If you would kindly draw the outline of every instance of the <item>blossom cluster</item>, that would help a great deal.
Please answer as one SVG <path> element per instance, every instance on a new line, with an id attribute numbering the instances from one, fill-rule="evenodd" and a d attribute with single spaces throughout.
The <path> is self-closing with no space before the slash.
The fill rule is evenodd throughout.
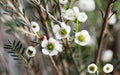
<path id="1" fill-rule="evenodd" d="M 56 1 L 49 0 L 51 1 L 47 0 L 48 1 L 48 5 L 42 5 L 45 3 L 45 1 L 43 1 L 43 4 L 41 4 L 42 2 L 39 2 L 39 0 L 32 0 L 32 1 L 28 3 L 32 3 L 37 5 L 33 9 L 35 13 L 34 15 L 35 19 L 29 18 L 27 14 L 27 17 L 25 13 L 23 10 L 24 7 L 20 4 L 17 6 L 15 8 L 13 4 L 12 6 L 12 1 L 8 0 L 8 7 L 9 5 L 13 9 L 21 21 L 20 20 L 20 24 L 25 24 L 22 28 L 22 25 L 20 29 L 18 26 L 18 30 L 20 30 L 26 33 L 30 33 L 26 36 L 30 37 L 34 37 L 35 38 L 31 41 L 35 43 L 35 46 L 29 45 L 24 52 L 25 52 L 25 59 L 26 57 L 29 58 L 34 57 L 37 53 L 37 49 L 35 48 L 39 46 L 40 50 L 39 53 L 40 51 L 43 55 L 44 56 L 48 56 L 52 62 L 56 70 L 59 70 L 59 66 L 57 69 L 56 61 L 57 61 L 56 57 L 61 57 L 60 60 L 62 60 L 62 66 L 66 66 L 66 62 L 68 65 L 67 65 L 69 68 L 69 65 L 74 66 L 69 63 L 69 60 L 73 62 L 76 69 L 79 73 L 79 69 L 83 68 L 85 69 L 86 64 L 90 63 L 89 61 L 85 63 L 83 63 L 84 61 L 80 60 L 85 58 L 85 61 L 87 61 L 87 56 L 89 59 L 89 54 L 90 56 L 95 48 L 98 47 L 98 55 L 98 56 L 96 51 L 96 56 L 95 60 L 97 60 L 97 57 L 98 57 L 98 62 L 94 62 L 97 64 L 91 63 L 93 64 L 88 65 L 87 69 L 87 73 L 88 72 L 94 75 L 95 74 L 99 74 L 100 71 L 101 73 L 101 69 L 100 65 L 102 64 L 97 65 L 99 61 L 99 60 L 104 63 L 107 63 L 102 68 L 102 72 L 110 74 L 114 69 L 114 67 L 113 65 L 108 63 L 113 59 L 113 51 L 109 49 L 110 50 L 104 50 L 101 54 L 101 50 L 99 52 L 99 49 L 103 49 L 101 45 L 104 42 L 97 42 L 97 38 L 93 36 L 91 38 L 92 32 L 94 33 L 95 30 L 89 30 L 90 27 L 93 27 L 91 26 L 86 27 L 89 23 L 88 18 L 92 18 L 90 17 L 95 14 L 90 14 L 96 9 L 96 7 L 95 0 L 54 0 Z M 109 11 L 109 15 L 107 15 L 108 18 L 105 17 L 106 25 L 108 24 L 113 25 L 117 22 L 116 15 Z M 4 22 L 5 22 L 5 19 L 10 21 L 15 17 L 8 16 L 4 14 L 4 15 L 1 16 L 5 17 L 0 19 Z M 114 41 L 113 36 L 112 37 L 110 33 L 109 36 L 111 36 L 110 41 L 112 38 L 112 42 Z M 82 55 L 81 49 L 82 50 L 85 49 L 89 51 L 86 51 L 84 50 Z M 94 34 L 92 35 L 98 36 L 97 32 Z M 102 41 L 103 41 L 104 37 L 100 37 L 100 41 L 102 38 Z M 55 61 L 54 60 L 52 56 L 56 56 Z M 103 29 L 103 33 L 101 32 L 103 35 L 106 33 L 107 35 L 107 32 L 104 33 L 104 31 Z M 103 16 L 104 16 L 104 12 L 101 12 Z M 79 2 L 76 4 L 73 2 Z M 94 21 L 99 21 L 99 19 L 98 19 Z M 94 22 L 97 24 L 100 22 Z M 60 71 L 62 68 L 63 67 L 60 67 Z M 104 25 L 104 20 L 103 22 L 103 27 Z M 84 29 L 87 27 L 89 29 Z M 33 34 L 30 36 L 28 35 L 31 34 Z M 94 42 L 94 47 L 93 44 L 93 40 Z M 98 43 L 100 43 L 97 45 L 95 44 Z M 65 56 L 65 60 L 64 62 L 64 58 Z M 5 13 L 7 12 L 2 12 Z M 80 26 L 83 25 L 85 26 Z M 77 52 L 78 49 L 78 54 Z M 80 65 L 79 67 L 77 66 Z M 40 11 L 39 9 L 40 7 Z"/>
<path id="2" fill-rule="evenodd" d="M 104 74 L 105 73 L 111 73 L 112 72 L 114 68 L 112 64 L 105 64 L 103 67 Z M 95 73 L 99 72 L 98 68 L 96 64 L 90 64 L 88 67 L 88 72 L 91 73 Z"/>

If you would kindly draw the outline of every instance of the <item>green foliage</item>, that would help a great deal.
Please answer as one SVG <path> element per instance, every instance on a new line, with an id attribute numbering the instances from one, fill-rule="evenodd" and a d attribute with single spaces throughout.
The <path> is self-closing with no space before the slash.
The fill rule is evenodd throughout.
<path id="1" fill-rule="evenodd" d="M 27 60 L 24 55 L 25 49 L 24 47 L 23 49 L 23 46 L 21 42 L 20 41 L 16 42 L 15 39 L 13 42 L 9 40 L 8 41 L 9 43 L 4 45 L 4 48 L 8 50 L 8 53 L 12 55 L 10 56 L 12 56 L 14 60 L 24 60 L 22 59 L 26 60 L 25 59 Z"/>
<path id="2" fill-rule="evenodd" d="M 116 13 L 118 18 L 120 19 L 120 0 L 119 0 L 115 2 L 114 5 L 114 9 L 113 10 L 118 12 Z"/>

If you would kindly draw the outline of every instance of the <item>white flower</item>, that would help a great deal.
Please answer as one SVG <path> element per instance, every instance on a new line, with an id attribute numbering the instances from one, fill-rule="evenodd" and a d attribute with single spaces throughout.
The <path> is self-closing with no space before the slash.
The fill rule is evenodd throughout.
<path id="1" fill-rule="evenodd" d="M 78 5 L 79 6 L 81 10 L 86 11 L 94 11 L 95 9 L 95 1 L 93 0 L 79 0 Z"/>
<path id="2" fill-rule="evenodd" d="M 25 52 L 28 57 L 32 57 L 35 56 L 36 52 L 36 49 L 32 46 L 27 46 L 29 47 L 25 50 L 27 51 Z"/>
<path id="3" fill-rule="evenodd" d="M 103 67 L 103 71 L 106 73 L 111 73 L 112 72 L 114 67 L 113 66 L 112 64 L 107 64 Z"/>
<path id="4" fill-rule="evenodd" d="M 84 12 L 80 12 L 77 16 L 77 19 L 81 22 L 85 22 L 88 18 L 86 14 Z"/>
<path id="5" fill-rule="evenodd" d="M 113 54 L 112 50 L 106 50 L 102 52 L 101 60 L 104 62 L 108 62 L 112 60 Z"/>
<path id="6" fill-rule="evenodd" d="M 62 22 L 61 22 L 59 27 L 59 25 L 55 25 L 53 28 L 53 32 L 54 32 L 57 39 L 67 38 L 71 30 L 71 27 Z M 61 26 L 61 27 L 60 28 L 60 26 Z"/>
<path id="7" fill-rule="evenodd" d="M 78 45 L 84 46 L 88 44 L 90 40 L 91 37 L 90 36 L 88 32 L 89 31 L 83 30 L 75 34 L 75 43 L 80 44 Z"/>
<path id="8" fill-rule="evenodd" d="M 62 47 L 61 43 L 60 45 L 58 41 L 51 37 L 51 39 L 50 37 L 48 41 L 46 38 L 47 37 L 45 37 L 41 44 L 42 48 L 43 46 L 42 52 L 43 54 L 53 56 L 53 55 L 57 55 L 59 51 L 60 53 L 62 51 Z"/>
<path id="9" fill-rule="evenodd" d="M 117 19 L 115 14 L 112 15 L 112 13 L 109 14 L 110 19 L 108 20 L 108 23 L 112 25 L 116 23 Z M 112 16 L 111 15 L 112 15 Z M 110 16 L 111 16 L 111 17 Z"/>
<path id="10" fill-rule="evenodd" d="M 81 22 L 85 22 L 88 18 L 86 14 L 84 12 L 80 12 L 78 8 L 79 7 L 74 6 L 76 7 L 73 7 L 73 10 L 77 19 Z"/>
<path id="11" fill-rule="evenodd" d="M 64 18 L 68 20 L 74 21 L 76 18 L 73 10 L 71 9 L 69 9 L 65 11 L 63 15 Z"/>
<path id="12" fill-rule="evenodd" d="M 60 0 L 58 1 L 62 4 L 67 4 L 68 2 L 68 0 Z"/>
<path id="13" fill-rule="evenodd" d="M 33 21 L 31 22 L 31 26 L 34 32 L 38 32 L 40 29 L 40 28 L 37 22 Z"/>
<path id="14" fill-rule="evenodd" d="M 97 68 L 98 69 L 96 65 L 97 64 L 90 64 L 88 67 L 88 71 L 89 73 L 93 73 L 97 72 Z"/>
<path id="15" fill-rule="evenodd" d="M 84 12 L 80 12 L 78 8 L 79 7 L 74 6 L 76 7 L 73 7 L 73 9 L 70 9 L 66 10 L 64 15 L 63 16 L 65 19 L 73 21 L 76 19 L 77 19 L 81 22 L 85 22 L 88 18 L 86 14 Z"/>

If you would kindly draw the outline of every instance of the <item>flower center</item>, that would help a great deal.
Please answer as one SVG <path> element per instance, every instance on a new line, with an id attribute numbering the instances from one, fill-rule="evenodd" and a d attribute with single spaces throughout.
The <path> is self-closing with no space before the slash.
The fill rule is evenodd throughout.
<path id="1" fill-rule="evenodd" d="M 89 71 L 94 71 L 95 69 L 94 65 L 93 67 L 92 65 L 89 69 L 91 70 Z"/>
<path id="2" fill-rule="evenodd" d="M 33 51 L 29 50 L 28 49 L 28 54 L 31 55 L 33 54 Z"/>
<path id="3" fill-rule="evenodd" d="M 80 35 L 79 37 L 78 35 L 78 39 L 80 42 L 84 42 L 85 40 L 85 36 L 84 35 Z"/>
<path id="4" fill-rule="evenodd" d="M 48 43 L 47 48 L 48 50 L 52 51 L 54 49 L 54 45 L 52 43 Z"/>
<path id="5" fill-rule="evenodd" d="M 36 28 L 36 26 L 34 25 L 31 27 Z"/>
<path id="6" fill-rule="evenodd" d="M 110 70 L 109 66 L 108 68 L 107 66 L 106 70 Z"/>
<path id="7" fill-rule="evenodd" d="M 66 29 L 62 28 L 63 29 L 60 29 L 59 33 L 63 36 L 65 36 L 67 33 Z"/>

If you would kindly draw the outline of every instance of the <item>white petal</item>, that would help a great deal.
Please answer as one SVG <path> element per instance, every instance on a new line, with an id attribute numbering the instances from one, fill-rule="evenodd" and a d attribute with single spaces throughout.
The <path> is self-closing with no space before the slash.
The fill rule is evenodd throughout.
<path id="1" fill-rule="evenodd" d="M 83 46 L 87 45 L 87 42 L 79 42 L 79 45 Z"/>
<path id="2" fill-rule="evenodd" d="M 78 38 L 77 40 L 75 37 L 75 41 L 74 39 L 75 43 L 79 44 Z"/>
<path id="3" fill-rule="evenodd" d="M 69 34 L 71 30 L 71 27 L 70 26 L 66 26 L 67 34 Z"/>
<path id="4" fill-rule="evenodd" d="M 83 30 L 82 29 L 81 34 L 85 36 L 85 42 L 88 43 L 89 43 L 89 42 L 91 38 L 87 30 Z"/>
<path id="5" fill-rule="evenodd" d="M 81 33 L 84 35 L 88 35 L 88 31 L 86 30 L 81 30 Z"/>
<path id="6" fill-rule="evenodd" d="M 44 39 L 41 44 L 42 47 L 46 47 L 48 43 L 48 40 Z"/>
<path id="7" fill-rule="evenodd" d="M 81 36 L 81 32 L 79 32 L 75 34 L 75 38 L 77 38 L 80 34 Z"/>
<path id="8" fill-rule="evenodd" d="M 81 22 L 85 22 L 88 18 L 86 14 L 83 12 L 82 12 L 77 15 L 77 19 Z"/>
<path id="9" fill-rule="evenodd" d="M 52 56 L 53 56 L 58 54 L 58 51 L 54 50 L 52 52 L 51 51 L 49 55 Z"/>
<path id="10" fill-rule="evenodd" d="M 68 9 L 63 16 L 65 19 L 69 20 L 74 21 L 76 18 L 72 9 Z"/>
<path id="11" fill-rule="evenodd" d="M 49 51 L 46 49 L 42 49 L 42 53 L 46 55 L 49 55 Z"/>
<path id="12" fill-rule="evenodd" d="M 75 6 L 74 8 L 73 6 L 73 10 L 77 16 L 78 13 L 79 15 L 79 8 Z"/>
<path id="13" fill-rule="evenodd" d="M 85 40 L 88 44 L 89 42 L 91 38 L 92 37 L 88 34 L 89 35 L 85 36 Z"/>
<path id="14" fill-rule="evenodd" d="M 61 27 L 66 28 L 66 24 L 63 22 L 60 23 Z"/>
<path id="15" fill-rule="evenodd" d="M 68 0 L 60 0 L 58 1 L 62 4 L 67 4 L 68 2 Z"/>
<path id="16" fill-rule="evenodd" d="M 55 49 L 60 52 L 62 51 L 62 45 L 58 43 L 59 44 L 55 44 Z"/>
<path id="17" fill-rule="evenodd" d="M 53 43 L 54 45 L 57 41 L 52 37 L 50 37 L 49 40 L 49 42 Z"/>
<path id="18" fill-rule="evenodd" d="M 59 25 L 55 25 L 53 28 L 53 32 L 55 33 L 59 31 L 60 30 L 60 26 Z"/>
<path id="19" fill-rule="evenodd" d="M 56 38 L 58 39 L 62 39 L 61 35 L 58 33 L 56 33 Z"/>

